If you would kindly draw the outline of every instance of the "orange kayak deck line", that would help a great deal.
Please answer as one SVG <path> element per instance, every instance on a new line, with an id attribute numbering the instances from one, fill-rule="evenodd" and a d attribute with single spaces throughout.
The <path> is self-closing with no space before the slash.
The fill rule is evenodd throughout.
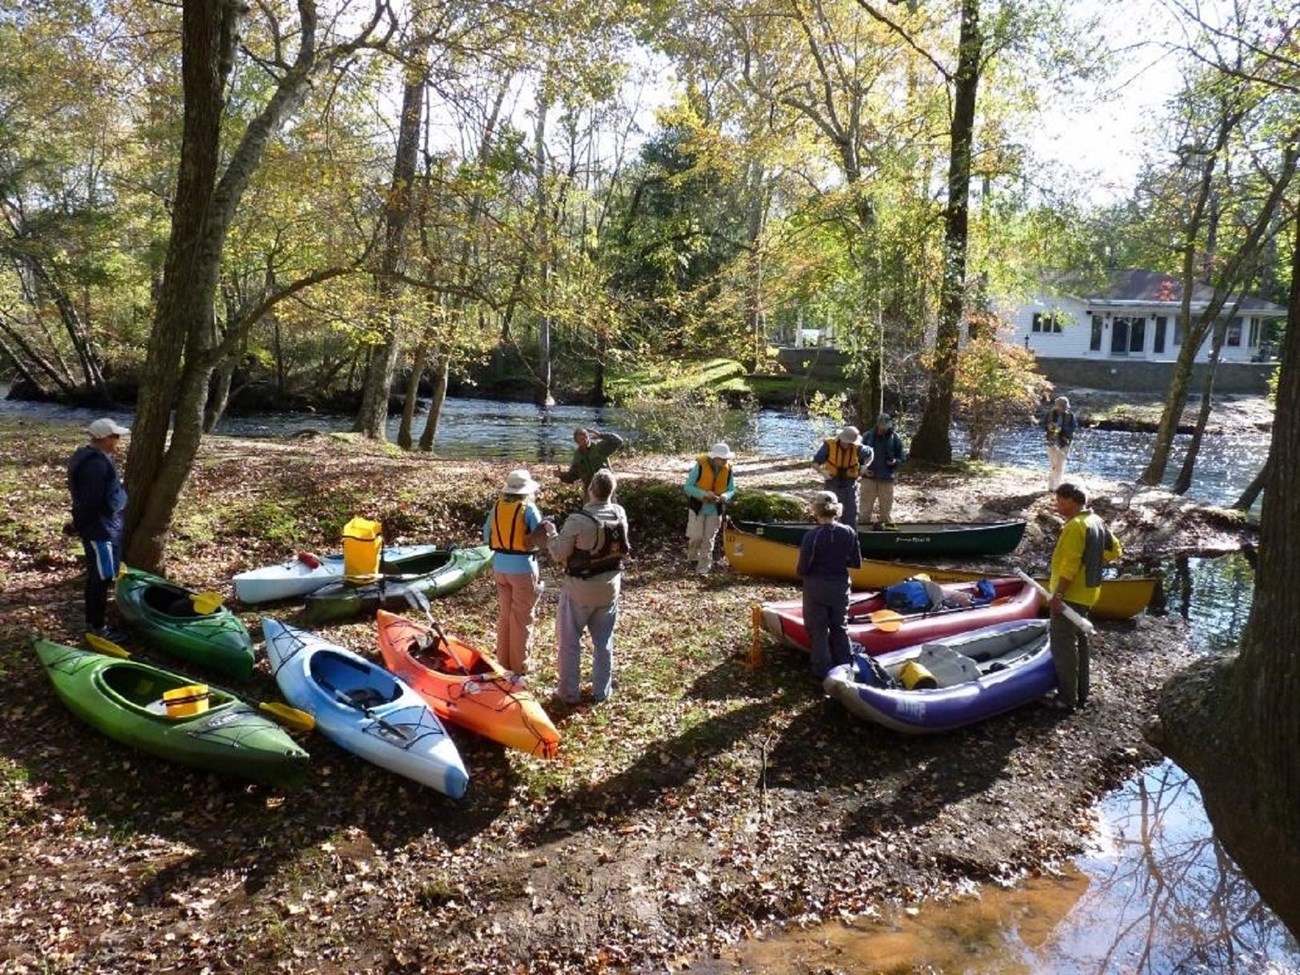
<path id="1" fill-rule="evenodd" d="M 724 528 L 724 554 L 733 569 L 743 574 L 793 581 L 798 581 L 796 570 L 799 552 L 798 547 L 742 531 L 728 523 Z M 854 590 L 874 590 L 896 583 L 924 572 L 933 582 L 942 583 L 971 581 L 1002 574 L 935 567 L 891 561 L 864 559 L 861 568 L 850 571 L 850 582 Z M 1108 619 L 1128 619 L 1142 612 L 1151 602 L 1158 580 L 1154 577 L 1127 577 L 1103 580 L 1099 601 L 1092 609 L 1091 616 Z"/>
<path id="2" fill-rule="evenodd" d="M 386 667 L 420 694 L 439 718 L 521 751 L 543 758 L 555 758 L 559 745 L 559 733 L 538 700 L 519 676 L 503 669 L 494 657 L 423 624 L 381 609 L 377 614 L 379 649 Z"/>

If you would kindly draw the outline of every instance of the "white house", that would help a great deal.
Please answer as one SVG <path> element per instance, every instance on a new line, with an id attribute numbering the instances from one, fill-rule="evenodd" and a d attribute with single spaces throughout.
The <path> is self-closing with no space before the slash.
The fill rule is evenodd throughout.
<path id="1" fill-rule="evenodd" d="M 1171 361 L 1177 358 L 1185 331 L 1181 318 L 1182 281 L 1155 271 L 1109 271 L 1101 275 L 1060 275 L 1050 280 L 1050 289 L 1008 315 L 1015 328 L 1013 341 L 1035 352 L 1040 359 L 1060 358 Z M 1230 314 L 1221 362 L 1256 362 L 1272 360 L 1276 346 L 1270 340 L 1275 324 L 1286 320 L 1286 308 L 1255 297 L 1245 297 L 1234 307 L 1230 300 L 1223 313 Z M 1204 310 L 1212 296 L 1212 287 L 1197 283 L 1192 294 L 1191 307 L 1193 317 Z M 1194 361 L 1207 362 L 1211 343 L 1208 335 Z"/>

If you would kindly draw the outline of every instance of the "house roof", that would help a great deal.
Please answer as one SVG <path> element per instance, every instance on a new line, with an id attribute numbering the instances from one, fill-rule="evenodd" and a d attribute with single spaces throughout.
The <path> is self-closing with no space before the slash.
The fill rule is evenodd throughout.
<path id="1" fill-rule="evenodd" d="M 1115 304 L 1148 304 L 1179 305 L 1182 299 L 1182 282 L 1178 277 L 1148 270 L 1122 270 L 1089 273 L 1085 272 L 1059 272 L 1047 275 L 1047 281 L 1055 290 L 1072 295 L 1090 304 L 1098 305 Z M 1254 296 L 1244 296 L 1237 307 L 1238 313 L 1249 313 L 1285 315 L 1287 310 L 1282 306 Z M 1191 299 L 1193 305 L 1204 307 L 1213 298 L 1214 288 L 1198 281 L 1193 288 Z"/>

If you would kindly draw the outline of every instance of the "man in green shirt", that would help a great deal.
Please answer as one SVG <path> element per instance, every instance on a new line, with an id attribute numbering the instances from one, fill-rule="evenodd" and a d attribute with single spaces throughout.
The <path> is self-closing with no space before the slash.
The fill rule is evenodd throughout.
<path id="1" fill-rule="evenodd" d="M 573 483 L 578 480 L 582 485 L 584 497 L 596 472 L 602 469 L 610 469 L 608 457 L 624 445 L 624 439 L 616 434 L 603 432 L 593 428 L 576 428 L 573 437 L 577 447 L 572 461 L 567 471 L 562 468 L 556 468 L 556 476 L 562 483 Z"/>

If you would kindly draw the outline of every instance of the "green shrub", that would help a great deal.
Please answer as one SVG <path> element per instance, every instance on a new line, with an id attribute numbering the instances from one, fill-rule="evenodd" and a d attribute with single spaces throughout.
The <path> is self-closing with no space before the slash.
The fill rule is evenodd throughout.
<path id="1" fill-rule="evenodd" d="M 749 491 L 739 490 L 728 509 L 728 514 L 733 518 L 750 521 L 803 521 L 810 520 L 807 505 L 802 499 L 785 494 L 757 491 Z"/>

